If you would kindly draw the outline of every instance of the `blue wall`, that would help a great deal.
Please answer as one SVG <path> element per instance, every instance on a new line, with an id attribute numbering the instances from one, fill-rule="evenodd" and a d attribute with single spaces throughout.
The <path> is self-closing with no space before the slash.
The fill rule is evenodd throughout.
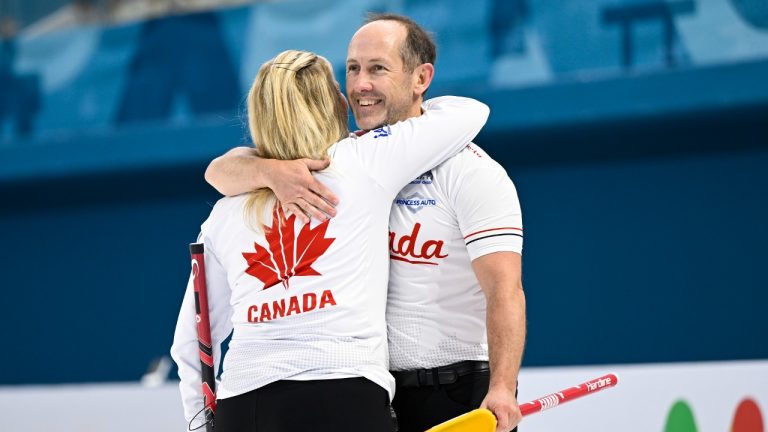
<path id="1" fill-rule="evenodd" d="M 715 154 L 684 154 L 645 160 L 591 161 L 546 168 L 524 168 L 512 172 L 520 188 L 526 219 L 525 287 L 528 294 L 530 335 L 525 364 L 540 365 L 712 360 L 765 358 L 768 354 L 764 335 L 768 328 L 766 313 L 768 277 L 765 271 L 768 210 L 764 198 L 768 185 L 768 149 Z"/>
<path id="2" fill-rule="evenodd" d="M 592 33 L 613 32 L 614 45 L 568 60 L 571 50 L 552 41 L 567 37 L 544 25 L 571 19 L 585 27 L 602 9 L 558 15 L 556 4 L 531 1 L 518 4 L 523 30 L 495 26 L 484 8 L 461 25 L 468 39 L 438 33 L 446 61 L 460 57 L 460 40 L 481 44 L 465 52 L 497 53 L 487 69 L 462 69 L 436 82 L 433 95 L 449 92 L 476 96 L 493 106 L 491 121 L 476 141 L 505 166 L 519 189 L 526 226 L 524 282 L 528 298 L 529 336 L 525 366 L 768 358 L 766 303 L 768 245 L 768 88 L 764 83 L 768 64 L 762 51 L 724 47 L 708 61 L 696 38 L 687 40 L 687 66 L 652 65 L 647 51 L 645 69 L 623 70 L 616 31 L 596 28 Z M 130 63 L 139 35 L 153 23 L 97 31 L 101 52 L 88 60 L 94 66 L 54 92 L 41 92 L 44 107 L 29 135 L 20 139 L 12 131 L 0 147 L 0 224 L 5 246 L 0 248 L 1 338 L 11 350 L 0 359 L 0 384 L 138 380 L 152 359 L 167 353 L 188 272 L 187 247 L 218 196 L 201 178 L 207 161 L 245 138 L 237 100 L 218 110 L 212 101 L 199 110 L 191 102 L 175 103 L 154 118 L 116 121 L 119 103 L 101 104 L 125 90 L 124 81 L 141 76 L 142 62 Z M 171 20 L 159 26 L 165 31 L 187 20 L 203 19 L 205 29 L 217 28 L 226 50 L 214 48 L 223 73 L 241 80 L 236 99 L 242 98 L 243 80 L 261 60 L 243 60 L 267 49 L 237 35 L 251 23 L 293 18 L 278 6 L 242 9 Z M 527 84 L 500 83 L 492 75 L 518 53 L 527 65 L 539 64 L 530 42 L 533 30 L 547 36 L 546 67 Z M 439 31 L 450 23 L 450 16 L 426 17 L 434 2 L 406 2 L 407 11 Z M 686 21 L 679 21 L 679 35 L 727 4 L 701 0 Z M 269 49 L 297 40 L 260 33 Z M 325 38 L 335 46 L 354 30 L 356 23 Z M 338 10 L 306 7 L 306 15 L 335 15 Z M 59 36 L 81 42 L 94 28 Z M 172 91 L 182 95 L 196 87 L 179 84 Z M 72 118 L 72 124 L 55 118 L 56 109 Z M 321 34 L 325 20 L 308 21 Z M 751 31 L 765 35 L 759 19 Z"/>
<path id="3" fill-rule="evenodd" d="M 730 130 L 749 126 L 734 119 L 707 128 L 686 130 L 686 139 L 700 142 L 704 151 L 674 150 L 680 131 L 663 123 L 595 126 L 571 132 L 483 135 L 477 141 L 505 164 L 519 189 L 526 221 L 524 280 L 529 302 L 529 341 L 525 359 L 526 366 L 636 362 L 768 358 L 768 346 L 762 336 L 767 331 L 768 277 L 765 272 L 768 210 L 764 194 L 768 187 L 768 134 L 753 127 L 742 135 L 757 136 L 760 145 L 743 145 L 751 139 Z M 3 205 L 0 217 L 6 247 L 2 248 L 4 310 L 2 335 L 13 351 L 2 359 L 2 383 L 65 382 L 137 379 L 151 359 L 167 352 L 188 269 L 187 246 L 217 195 L 202 182 L 203 163 L 153 170 L 141 170 L 20 183 L 0 189 Z M 549 152 L 569 154 L 569 148 L 585 148 L 587 157 L 573 155 L 551 161 L 542 160 L 536 152 L 512 149 L 533 142 L 545 143 Z M 670 148 L 652 153 L 628 150 L 651 138 Z M 734 141 L 720 140 L 717 130 Z M 639 125 L 646 131 L 636 138 Z"/>

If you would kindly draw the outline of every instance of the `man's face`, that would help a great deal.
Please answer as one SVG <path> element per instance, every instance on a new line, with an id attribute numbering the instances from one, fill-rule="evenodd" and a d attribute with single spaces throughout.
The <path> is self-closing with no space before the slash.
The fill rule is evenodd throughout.
<path id="1" fill-rule="evenodd" d="M 348 48 L 346 81 L 348 101 L 352 109 L 358 127 L 365 130 L 371 130 L 386 124 L 392 124 L 420 114 L 420 96 L 414 92 L 417 72 L 407 72 L 400 54 L 400 48 L 406 36 L 406 28 L 396 21 L 375 21 L 360 28 L 353 37 Z"/>

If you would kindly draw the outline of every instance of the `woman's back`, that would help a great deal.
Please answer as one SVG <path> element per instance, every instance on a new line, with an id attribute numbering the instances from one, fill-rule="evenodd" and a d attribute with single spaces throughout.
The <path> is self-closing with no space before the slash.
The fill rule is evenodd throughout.
<path id="1" fill-rule="evenodd" d="M 243 210 L 249 201 L 246 195 L 219 200 L 202 228 L 200 241 L 205 243 L 206 274 L 214 349 L 234 329 L 217 394 L 220 399 L 235 396 L 280 380 L 312 380 L 357 377 L 364 377 L 393 393 L 394 381 L 388 371 L 385 312 L 389 258 L 388 249 L 388 220 L 392 201 L 401 188 L 414 178 L 456 153 L 472 139 L 484 124 L 488 113 L 487 106 L 469 99 L 447 97 L 430 100 L 422 116 L 339 142 L 327 150 L 333 164 L 317 176 L 341 198 L 336 217 L 325 222 L 302 225 L 271 206 L 264 208 L 262 232 L 251 231 Z M 196 398 L 194 369 L 183 367 L 184 359 L 197 352 L 193 328 L 194 302 L 188 286 L 172 351 L 179 364 L 185 407 Z M 185 382 L 193 383 L 185 392 Z"/>
<path id="2" fill-rule="evenodd" d="M 321 223 L 315 220 L 303 226 L 292 216 L 286 218 L 280 209 L 265 216 L 265 231 L 258 235 L 249 229 L 242 216 L 246 198 L 242 196 L 221 199 L 202 229 L 206 234 L 207 248 L 224 269 L 231 292 L 233 335 L 226 359 L 219 395 L 224 398 L 229 391 L 237 394 L 282 379 L 302 379 L 364 376 L 389 390 L 393 384 L 387 370 L 385 311 L 388 274 L 388 218 L 392 197 L 380 189 L 371 178 L 358 167 L 335 159 L 330 168 L 318 174 L 319 178 L 339 196 L 338 216 Z"/>

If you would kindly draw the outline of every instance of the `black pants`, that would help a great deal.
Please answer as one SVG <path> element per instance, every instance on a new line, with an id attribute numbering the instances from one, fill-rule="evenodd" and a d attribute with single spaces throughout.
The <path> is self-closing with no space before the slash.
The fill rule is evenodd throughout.
<path id="1" fill-rule="evenodd" d="M 394 400 L 392 404 L 397 417 L 398 432 L 422 432 L 438 424 L 477 408 L 479 408 L 489 389 L 490 371 L 481 371 L 459 376 L 455 382 L 450 384 L 432 384 L 415 387 L 409 386 L 403 386 L 398 381 Z"/>
<path id="2" fill-rule="evenodd" d="M 279 381 L 236 397 L 218 400 L 215 422 L 215 432 L 287 432 L 326 431 L 341 432 L 350 431 L 393 432 L 394 428 L 389 407 L 389 397 L 387 391 L 378 385 L 364 378 L 305 381 Z"/>

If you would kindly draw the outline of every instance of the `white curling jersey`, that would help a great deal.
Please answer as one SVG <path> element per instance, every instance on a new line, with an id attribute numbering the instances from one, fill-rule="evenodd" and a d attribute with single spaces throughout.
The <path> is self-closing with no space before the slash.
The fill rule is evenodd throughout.
<path id="1" fill-rule="evenodd" d="M 489 110 L 484 104 L 467 98 L 443 97 L 426 102 L 424 115 L 375 130 L 361 137 L 352 136 L 333 145 L 328 152 L 332 162 L 330 167 L 315 175 L 339 196 L 338 216 L 328 221 L 305 225 L 270 208 L 265 211 L 264 230 L 257 233 L 248 228 L 243 215 L 247 195 L 220 199 L 201 228 L 200 240 L 205 244 L 205 266 L 215 364 L 220 361 L 220 343 L 233 331 L 216 396 L 221 399 L 239 395 L 279 380 L 308 380 L 365 377 L 394 394 L 394 381 L 388 371 L 385 314 L 389 262 L 387 248 L 389 210 L 398 191 L 417 175 L 460 151 L 484 126 Z M 179 316 L 171 353 L 179 368 L 181 394 L 188 422 L 202 409 L 201 375 L 195 322 L 194 289 L 190 278 Z"/>
<path id="2" fill-rule="evenodd" d="M 486 325 L 486 301 L 470 261 L 487 254 L 502 251 L 522 252 L 523 237 L 521 211 L 515 187 L 503 168 L 476 145 L 470 144 L 457 155 L 412 181 L 398 195 L 393 205 L 390 220 L 390 287 L 387 310 L 391 371 L 438 367 L 466 360 L 488 360 Z"/>

